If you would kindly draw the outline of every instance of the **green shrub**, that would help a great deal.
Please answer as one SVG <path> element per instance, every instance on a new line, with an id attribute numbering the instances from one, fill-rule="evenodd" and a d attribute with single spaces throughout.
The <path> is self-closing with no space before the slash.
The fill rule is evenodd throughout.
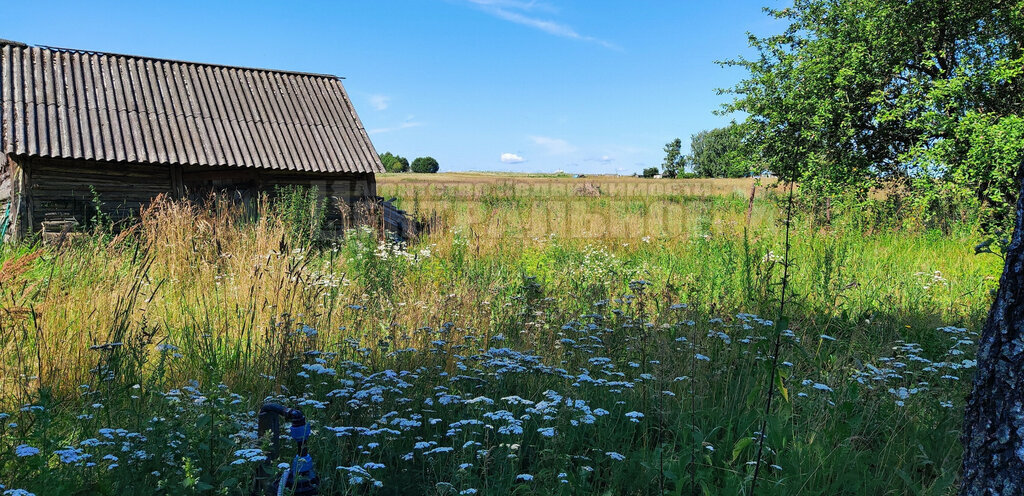
<path id="1" fill-rule="evenodd" d="M 436 173 L 439 169 L 439 165 L 436 159 L 428 156 L 426 157 L 420 157 L 415 159 L 412 163 L 411 168 L 412 172 L 421 173 Z"/>
<path id="2" fill-rule="evenodd" d="M 327 204 L 325 196 L 316 187 L 296 185 L 279 185 L 274 187 L 274 193 L 271 203 L 271 210 L 276 218 L 285 223 L 288 228 L 291 240 L 301 246 L 307 246 L 323 241 L 323 231 L 326 226 L 326 216 Z"/>

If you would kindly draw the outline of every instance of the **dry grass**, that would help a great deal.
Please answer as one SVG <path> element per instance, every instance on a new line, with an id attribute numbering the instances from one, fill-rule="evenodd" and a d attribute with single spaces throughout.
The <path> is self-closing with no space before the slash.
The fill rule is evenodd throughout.
<path id="1" fill-rule="evenodd" d="M 433 174 L 392 173 L 378 174 L 378 187 L 386 191 L 409 191 L 405 188 L 418 188 L 422 190 L 476 192 L 491 186 L 513 186 L 520 190 L 542 191 L 546 194 L 555 193 L 570 193 L 580 185 L 589 184 L 600 187 L 605 196 L 632 196 L 658 190 L 661 194 L 717 196 L 734 194 L 743 195 L 748 193 L 754 184 L 765 185 L 774 184 L 775 180 L 750 178 L 724 179 L 705 178 L 699 179 L 653 179 L 638 177 L 610 175 L 588 175 L 579 179 L 561 175 L 467 172 L 449 172 Z"/>
<path id="2" fill-rule="evenodd" d="M 707 179 L 663 180 L 599 175 L 582 178 L 478 173 L 447 173 L 443 174 L 385 174 L 379 179 L 378 192 L 386 198 L 395 197 L 397 205 L 418 217 L 436 220 L 436 231 L 443 233 L 458 231 L 469 240 L 474 253 L 490 253 L 511 247 L 518 249 L 554 238 L 607 244 L 679 241 L 716 232 L 741 233 L 744 228 L 769 229 L 774 222 L 774 206 L 764 198 L 776 195 L 772 180 L 764 182 L 754 179 Z M 755 203 L 753 215 L 748 217 L 748 197 L 754 188 L 759 200 Z M 450 236 L 430 237 L 431 241 L 444 244 Z"/>
<path id="3" fill-rule="evenodd" d="M 45 457 L 0 462 L 7 484 L 109 493 L 186 480 L 189 463 L 203 463 L 205 481 L 231 495 L 250 474 L 230 464 L 244 422 L 269 394 L 291 405 L 308 399 L 330 403 L 324 410 L 304 406 L 318 426 L 382 426 L 392 410 L 443 419 L 385 442 L 378 451 L 355 449 L 356 441 L 319 432 L 314 453 L 333 491 L 362 491 L 332 467 L 382 460 L 384 487 L 412 492 L 443 483 L 492 483 L 500 491 L 539 494 L 556 485 L 559 464 L 594 463 L 602 473 L 591 476 L 569 470 L 575 493 L 649 493 L 666 462 L 677 492 L 692 490 L 690 454 L 698 450 L 697 479 L 712 492 L 737 493 L 748 483 L 749 440 L 759 421 L 768 325 L 748 326 L 739 311 L 775 317 L 779 271 L 780 225 L 772 191 L 759 191 L 748 222 L 749 181 L 696 182 L 446 174 L 384 176 L 381 193 L 401 194 L 403 207 L 435 215 L 432 230 L 409 246 L 387 242 L 370 230 L 354 230 L 329 245 L 312 247 L 262 204 L 255 219 L 227 204 L 197 205 L 160 200 L 122 237 L 97 236 L 56 247 L 6 247 L 0 290 L 0 413 L 12 412 L 19 429 L 0 429 L 0 456 L 22 443 L 50 450 L 94 436 L 99 427 L 141 429 L 138 419 L 168 418 L 168 435 L 185 435 L 185 448 L 171 447 L 153 432 L 147 450 L 160 455 L 117 470 L 82 470 L 70 464 L 47 467 Z M 910 491 L 915 487 L 949 488 L 959 462 L 955 431 L 969 371 L 958 381 L 927 377 L 934 385 L 897 407 L 889 383 L 865 386 L 851 377 L 871 364 L 882 365 L 906 342 L 919 343 L 933 361 L 948 360 L 949 336 L 935 328 L 951 324 L 974 330 L 983 317 L 998 266 L 997 258 L 971 257 L 968 235 L 939 237 L 904 231 L 869 234 L 842 226 L 830 229 L 795 222 L 790 328 L 794 337 L 784 351 L 792 374 L 783 378 L 790 393 L 772 416 L 771 462 L 780 465 L 766 494 Z M 523 439 L 496 438 L 481 425 L 476 436 L 504 446 L 513 442 L 524 450 L 516 459 L 499 450 L 491 463 L 502 470 L 469 480 L 460 463 L 476 463 L 473 450 L 447 458 L 401 459 L 423 438 L 448 443 L 447 426 L 476 413 L 424 406 L 440 387 L 469 398 L 519 395 L 537 402 L 548 388 L 614 412 L 595 430 L 578 429 L 567 419 L 530 426 Z M 350 403 L 329 393 L 351 378 L 356 389 L 380 386 L 368 377 L 384 370 L 409 372 L 410 387 L 377 403 Z M 569 379 L 553 373 L 499 374 L 489 369 L 472 381 L 459 380 L 485 362 L 504 370 L 508 358 L 488 355 L 490 348 L 514 349 L 515 367 L 531 368 L 538 361 L 570 371 Z M 636 385 L 622 391 L 575 383 L 571 373 L 611 378 L 591 359 L 601 357 Z M 169 390 L 201 389 L 211 401 L 170 403 Z M 21 405 L 45 403 L 48 428 Z M 317 364 L 337 369 L 338 377 L 302 374 Z M 515 481 L 523 471 L 537 475 L 536 488 Z M 557 437 L 542 437 L 536 428 L 557 426 Z M 642 423 L 626 420 L 633 409 L 646 413 Z M 623 464 L 608 459 L 610 450 L 627 456 Z M 891 379 L 891 387 L 914 387 L 914 382 Z"/>

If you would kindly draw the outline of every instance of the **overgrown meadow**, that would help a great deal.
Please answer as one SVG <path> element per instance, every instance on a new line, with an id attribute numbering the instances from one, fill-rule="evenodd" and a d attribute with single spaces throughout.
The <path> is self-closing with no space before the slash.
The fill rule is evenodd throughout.
<path id="1" fill-rule="evenodd" d="M 385 175 L 379 193 L 426 220 L 428 231 L 406 245 L 367 227 L 353 227 L 340 239 L 314 241 L 272 205 L 250 212 L 218 202 L 201 206 L 164 201 L 141 213 L 137 223 L 115 235 L 100 233 L 54 245 L 28 244 L 3 247 L 0 287 L 0 487 L 1 494 L 250 494 L 257 464 L 275 468 L 294 452 L 287 440 L 281 460 L 267 460 L 267 441 L 256 437 L 256 412 L 266 400 L 303 409 L 314 430 L 309 446 L 325 494 L 750 494 L 763 421 L 766 428 L 756 494 L 952 494 L 959 468 L 962 409 L 974 367 L 974 344 L 1002 264 L 997 255 L 973 255 L 977 237 L 970 223 L 922 226 L 913 214 L 859 205 L 799 206 L 792 220 L 788 303 L 778 312 L 785 256 L 784 190 L 759 188 L 750 201 L 751 181 L 659 181 L 442 175 L 421 182 Z M 764 414 L 773 365 L 777 371 L 771 410 Z"/>

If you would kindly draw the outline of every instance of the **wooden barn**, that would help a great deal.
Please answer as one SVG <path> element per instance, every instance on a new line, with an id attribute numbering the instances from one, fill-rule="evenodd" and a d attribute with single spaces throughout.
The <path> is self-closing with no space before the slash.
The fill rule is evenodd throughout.
<path id="1" fill-rule="evenodd" d="M 103 212 L 115 221 L 132 215 L 159 193 L 192 198 L 220 190 L 248 199 L 281 185 L 302 185 L 317 188 L 328 202 L 328 220 L 338 220 L 355 201 L 376 199 L 375 174 L 384 168 L 338 76 L 238 67 L 39 46 L 0 40 L 0 129 L 3 155 L 0 159 L 0 232 L 4 239 L 17 239 L 51 225 L 86 225 L 95 213 L 95 197 L 101 201 Z"/>

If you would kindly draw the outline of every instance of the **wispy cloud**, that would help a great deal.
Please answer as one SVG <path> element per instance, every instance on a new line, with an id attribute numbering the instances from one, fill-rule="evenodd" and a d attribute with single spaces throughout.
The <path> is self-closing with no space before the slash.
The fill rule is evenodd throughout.
<path id="1" fill-rule="evenodd" d="M 584 159 L 585 161 L 594 162 L 605 164 L 609 163 L 615 160 L 612 156 L 606 154 L 596 157 L 588 158 Z"/>
<path id="2" fill-rule="evenodd" d="M 548 153 L 552 155 L 563 155 L 575 152 L 577 148 L 566 141 L 562 139 L 540 136 L 530 136 L 529 138 L 532 142 L 541 147 Z"/>
<path id="3" fill-rule="evenodd" d="M 541 18 L 531 14 L 536 11 L 545 11 L 551 13 L 557 13 L 556 9 L 545 3 L 534 1 L 510 0 L 465 0 L 469 3 L 494 16 L 507 21 L 537 29 L 552 35 L 597 44 L 613 50 L 623 50 L 617 45 L 595 37 L 581 34 L 569 25 L 552 20 Z"/>
<path id="4" fill-rule="evenodd" d="M 386 133 L 416 127 L 423 125 L 422 123 L 415 120 L 415 116 L 411 115 L 406 118 L 406 120 L 394 126 L 371 129 L 367 131 L 370 135 Z"/>
<path id="5" fill-rule="evenodd" d="M 558 10 L 555 6 L 545 2 L 534 0 L 527 1 L 521 0 L 465 0 L 470 3 L 481 6 L 512 9 L 530 11 L 544 11 L 557 14 Z"/>
<path id="6" fill-rule="evenodd" d="M 380 94 L 374 94 L 369 96 L 369 100 L 372 107 L 376 110 L 381 111 L 387 109 L 389 105 L 391 98 L 388 96 Z"/>
<path id="7" fill-rule="evenodd" d="M 525 161 L 523 157 L 517 154 L 511 153 L 502 153 L 500 157 L 500 161 L 507 164 L 512 164 L 521 163 Z"/>

